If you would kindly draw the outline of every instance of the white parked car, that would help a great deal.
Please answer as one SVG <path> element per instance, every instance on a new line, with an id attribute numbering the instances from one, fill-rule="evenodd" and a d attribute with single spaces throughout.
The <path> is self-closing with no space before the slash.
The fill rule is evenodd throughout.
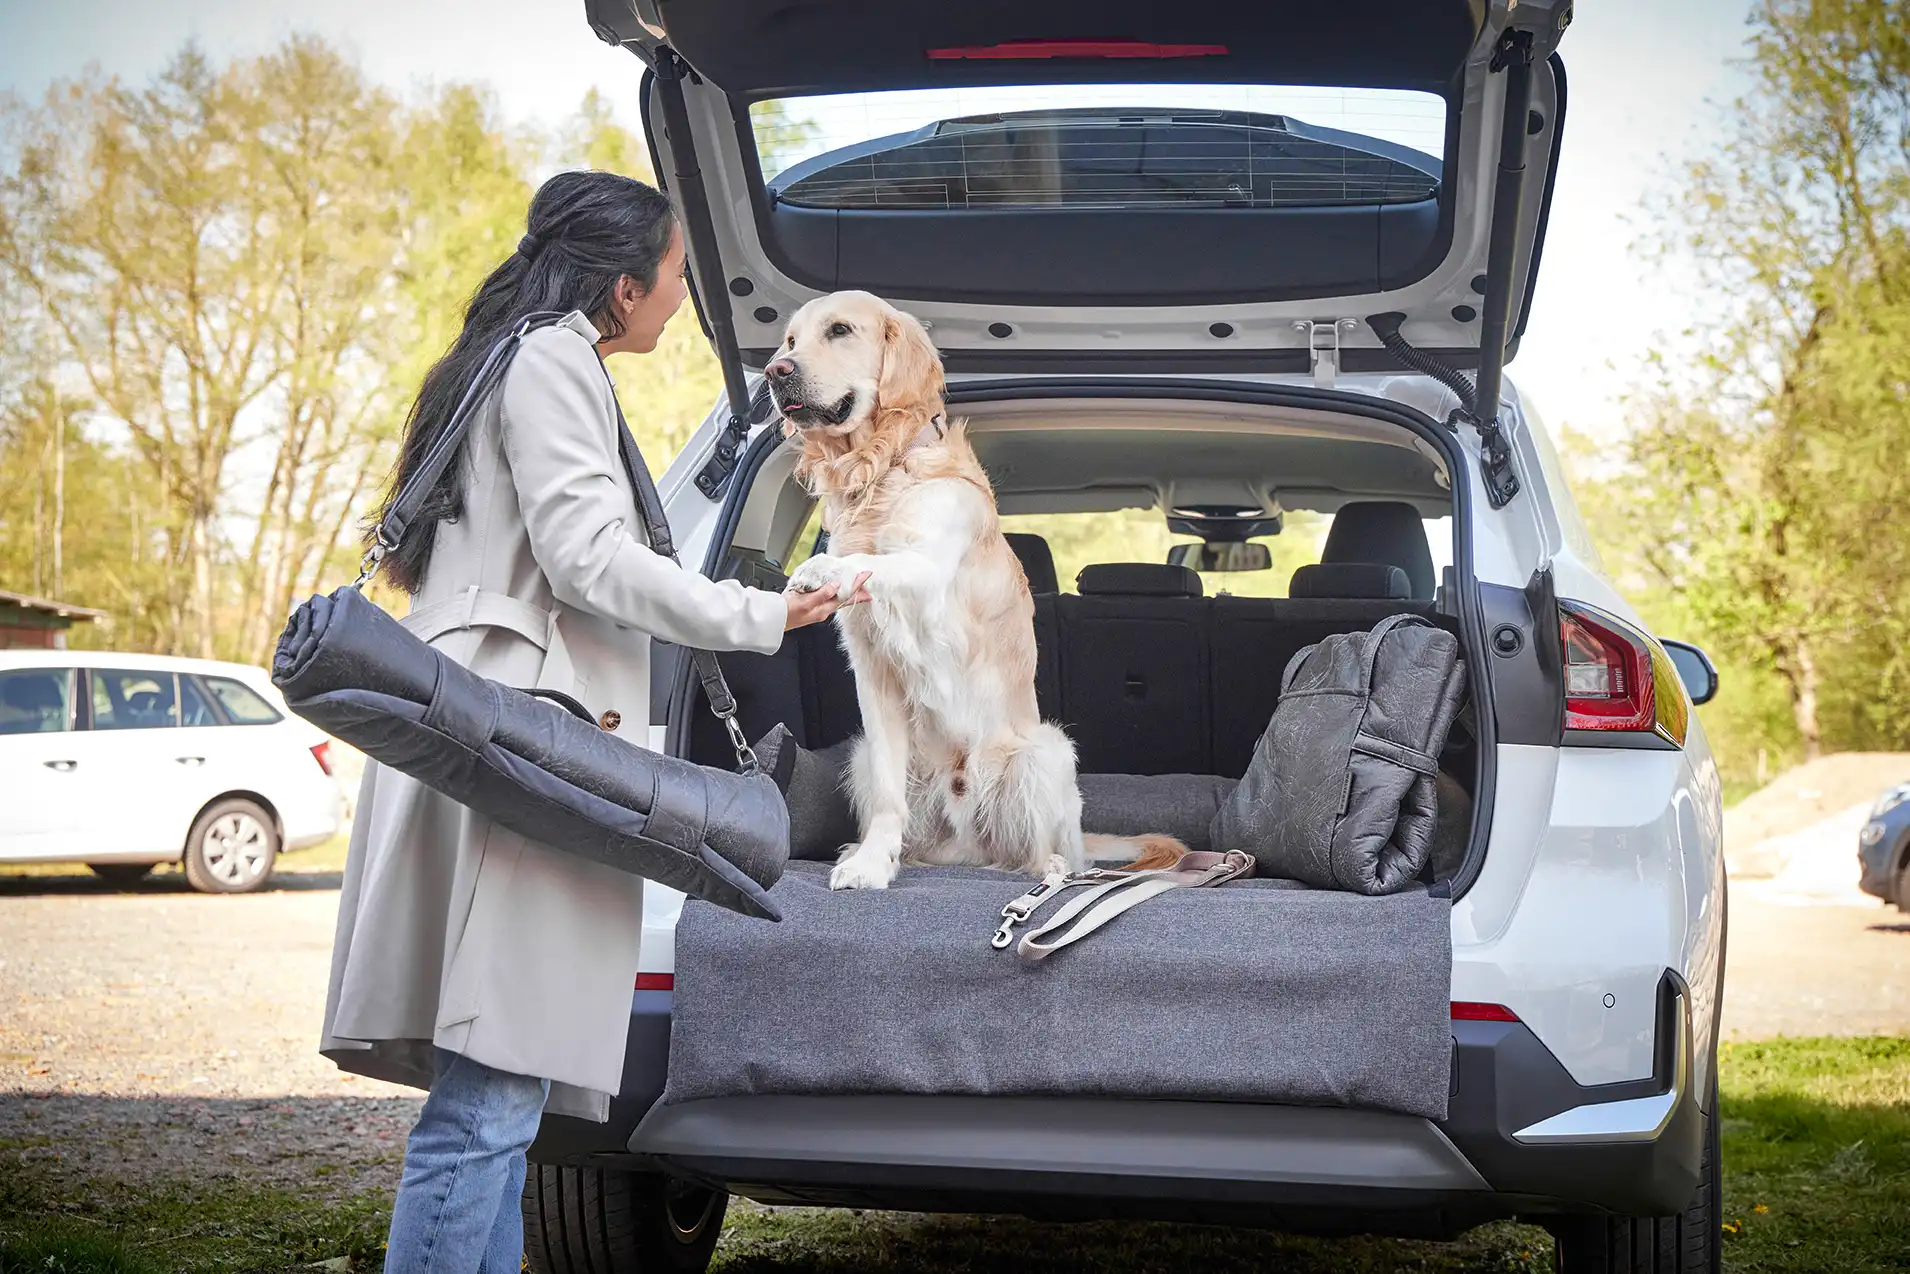
<path id="1" fill-rule="evenodd" d="M 332 773 L 328 737 L 289 713 L 263 669 L 217 661 L 105 652 L 0 650 L 0 862 L 81 860 L 109 882 L 132 883 L 162 862 L 182 862 L 188 881 L 202 892 L 235 893 L 258 889 L 271 877 L 278 852 L 315 845 L 335 835 L 343 822 L 344 800 Z"/>
<path id="2" fill-rule="evenodd" d="M 649 888 L 623 1081 L 605 1124 L 547 1116 L 524 1201 L 533 1270 L 701 1270 L 715 1244 L 728 1191 L 769 1202 L 1075 1218 L 1144 1216 L 1286 1228 L 1447 1236 L 1509 1216 L 1551 1228 L 1564 1274 L 1698 1274 L 1719 1269 L 1720 1203 L 1716 1061 L 1725 931 L 1720 781 L 1694 708 L 1718 688 L 1702 652 L 1654 636 L 1600 567 L 1534 406 L 1502 377 L 1530 311 L 1567 106 L 1560 42 L 1571 0 L 1392 0 L 1360 5 L 1139 4 L 1052 0 L 976 4 L 792 5 L 783 0 L 587 0 L 593 29 L 639 55 L 647 138 L 683 212 L 700 313 L 726 367 L 726 401 L 658 482 L 686 564 L 773 588 L 820 539 L 760 376 L 798 305 L 837 288 L 876 292 L 926 322 L 945 359 L 948 415 L 963 418 L 1005 515 L 1046 515 L 1045 535 L 1014 539 L 1035 596 L 1037 697 L 1076 742 L 1082 773 L 1240 777 L 1279 697 L 1281 672 L 1302 647 L 1405 611 L 1456 632 L 1467 655 L 1473 711 L 1437 764 L 1470 828 L 1462 853 L 1431 874 L 1429 893 L 1450 899 L 1451 1078 L 1447 1117 L 1269 1103 L 807 1092 L 657 1103 L 668 1063 L 680 894 Z M 802 629 L 774 656 L 723 656 L 750 738 L 781 721 L 809 748 L 831 747 L 861 729 L 852 677 L 830 632 Z M 657 661 L 656 745 L 711 765 L 730 755 L 682 661 Z M 1294 511 L 1331 519 L 1320 562 L 1275 588 L 1255 586 L 1240 541 L 1265 540 Z M 1114 542 L 1085 520 L 1139 509 L 1166 524 L 1070 592 L 1053 567 L 1070 545 Z M 1343 979 L 1349 1015 L 1373 988 Z M 1278 1019 L 1273 993 L 1238 1012 Z M 1162 560 L 1168 531 L 1200 540 Z"/>

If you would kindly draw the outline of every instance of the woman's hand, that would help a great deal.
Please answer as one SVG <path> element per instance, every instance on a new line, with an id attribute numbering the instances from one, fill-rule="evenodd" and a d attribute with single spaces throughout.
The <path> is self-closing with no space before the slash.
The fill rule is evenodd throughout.
<path id="1" fill-rule="evenodd" d="M 828 588 L 807 592 L 786 591 L 787 616 L 785 630 L 792 630 L 829 619 L 843 606 L 868 602 L 870 598 L 865 586 L 871 572 L 863 571 L 856 578 L 850 600 L 846 602 L 838 600 L 836 588 Z"/>

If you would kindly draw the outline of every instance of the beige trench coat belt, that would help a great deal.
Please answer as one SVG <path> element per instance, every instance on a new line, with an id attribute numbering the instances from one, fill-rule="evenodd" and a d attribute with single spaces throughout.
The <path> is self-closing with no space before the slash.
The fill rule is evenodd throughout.
<path id="1" fill-rule="evenodd" d="M 557 609 L 546 610 L 504 594 L 472 587 L 465 592 L 410 612 L 401 623 L 427 645 L 448 632 L 472 628 L 495 627 L 509 630 L 533 644 L 546 654 L 534 689 L 575 693 L 576 679 L 572 663 L 560 629 Z"/>

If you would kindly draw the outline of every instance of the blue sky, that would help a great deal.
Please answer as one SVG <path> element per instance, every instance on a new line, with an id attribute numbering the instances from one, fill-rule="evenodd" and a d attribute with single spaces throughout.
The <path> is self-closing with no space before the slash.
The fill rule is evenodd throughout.
<path id="1" fill-rule="evenodd" d="M 1512 375 L 1555 427 L 1568 423 L 1603 436 L 1622 425 L 1621 397 L 1662 335 L 1687 325 L 1696 307 L 1635 252 L 1645 199 L 1672 186 L 1680 161 L 1715 144 L 1726 104 L 1745 87 L 1739 56 L 1749 0 L 1584 0 L 1562 48 L 1571 79 L 1564 148 L 1534 312 Z M 639 66 L 633 57 L 599 43 L 584 24 L 582 0 L 333 0 L 318 6 L 278 0 L 0 0 L 0 85 L 29 96 L 89 65 L 136 80 L 152 73 L 188 38 L 196 38 L 215 58 L 260 52 L 295 30 L 314 30 L 353 52 L 373 77 L 395 87 L 458 79 L 489 81 L 507 115 L 555 121 L 574 109 L 587 88 L 598 87 L 633 124 Z"/>

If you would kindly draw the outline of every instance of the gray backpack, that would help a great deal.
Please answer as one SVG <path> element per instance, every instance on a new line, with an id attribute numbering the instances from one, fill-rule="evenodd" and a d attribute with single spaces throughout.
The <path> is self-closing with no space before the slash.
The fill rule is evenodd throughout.
<path id="1" fill-rule="evenodd" d="M 1436 796 L 1437 758 L 1465 696 L 1465 671 L 1456 637 L 1415 615 L 1394 615 L 1368 631 L 1334 635 L 1297 653 L 1285 668 L 1278 705 L 1239 786 L 1216 812 L 1210 833 L 1216 850 L 1241 850 L 1258 858 L 1260 874 L 1370 895 L 1397 893 L 1421 874 L 1431 852 L 1438 811 Z"/>

